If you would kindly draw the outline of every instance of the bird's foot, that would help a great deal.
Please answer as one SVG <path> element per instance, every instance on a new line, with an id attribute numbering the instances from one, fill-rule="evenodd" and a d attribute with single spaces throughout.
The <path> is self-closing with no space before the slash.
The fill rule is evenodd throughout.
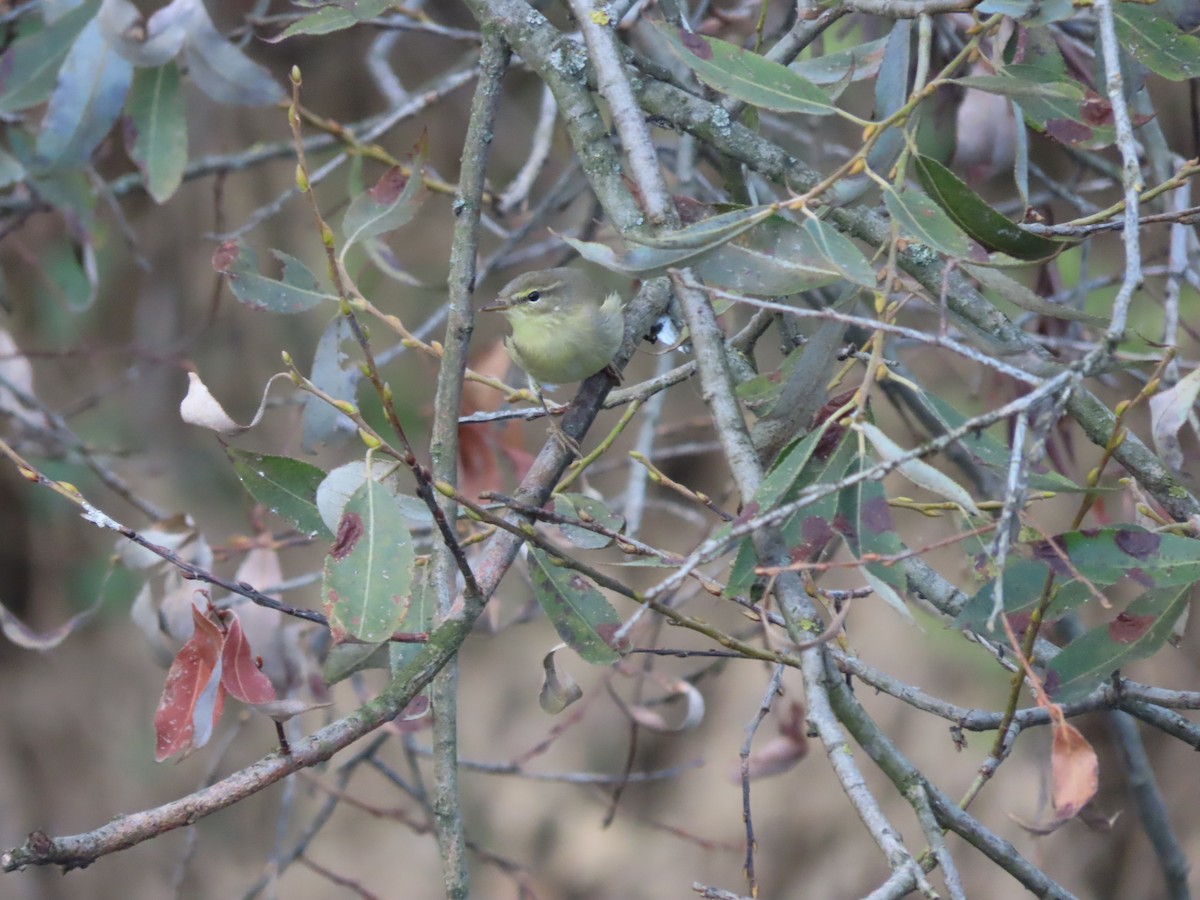
<path id="1" fill-rule="evenodd" d="M 575 438 L 565 432 L 559 423 L 551 416 L 549 420 L 548 432 L 559 445 L 561 447 L 569 452 L 575 458 L 579 459 L 583 457 L 581 446 Z"/>

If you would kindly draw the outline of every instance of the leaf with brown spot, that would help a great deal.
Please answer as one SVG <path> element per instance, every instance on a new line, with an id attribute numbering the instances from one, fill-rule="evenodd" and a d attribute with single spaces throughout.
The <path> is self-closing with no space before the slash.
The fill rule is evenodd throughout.
<path id="1" fill-rule="evenodd" d="M 598 665 L 608 665 L 618 661 L 621 654 L 610 644 L 613 628 L 621 625 L 619 616 L 598 589 L 577 573 L 553 562 L 550 556 L 541 550 L 529 547 L 529 573 L 535 596 L 561 638 L 586 661 Z"/>
<path id="2" fill-rule="evenodd" d="M 1171 638 L 1176 621 L 1186 611 L 1191 592 L 1191 584 L 1155 588 L 1146 591 L 1112 622 L 1103 624 L 1089 630 L 1066 646 L 1051 662 L 1049 671 L 1057 675 L 1060 684 L 1051 693 L 1057 703 L 1068 702 L 1085 696 L 1118 669 L 1154 654 Z"/>
<path id="3" fill-rule="evenodd" d="M 377 644 L 388 641 L 403 620 L 410 603 L 415 561 L 412 539 L 405 516 L 396 498 L 375 481 L 366 481 L 351 497 L 343 513 L 338 539 L 325 562 L 322 592 L 331 629 L 340 630 L 364 643 Z"/>

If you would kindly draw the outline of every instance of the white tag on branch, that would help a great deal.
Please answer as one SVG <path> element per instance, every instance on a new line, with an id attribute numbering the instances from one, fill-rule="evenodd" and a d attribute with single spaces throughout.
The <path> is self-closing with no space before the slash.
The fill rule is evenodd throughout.
<path id="1" fill-rule="evenodd" d="M 1150 411 L 1153 442 L 1157 450 L 1169 467 L 1177 472 L 1182 468 L 1184 460 L 1179 438 L 1179 434 L 1188 420 L 1200 392 L 1200 366 L 1172 387 L 1156 394 L 1150 400 Z"/>
<path id="2" fill-rule="evenodd" d="M 246 425 L 241 425 L 231 418 L 211 393 L 196 372 L 189 372 L 189 389 L 180 406 L 181 417 L 186 423 L 206 428 L 228 436 L 240 434 L 254 427 L 260 422 L 265 410 L 267 397 L 271 384 L 278 378 L 289 378 L 286 373 L 278 373 L 271 378 L 264 389 L 260 405 L 252 421 Z"/>
<path id="3" fill-rule="evenodd" d="M 969 493 L 952 479 L 920 459 L 911 459 L 899 464 L 898 470 L 903 476 L 914 484 L 955 503 L 971 515 L 982 516 L 982 512 L 977 506 Z M 894 461 L 908 452 L 893 441 L 880 429 L 871 423 L 861 422 L 854 426 L 866 436 L 881 459 L 885 461 Z"/>

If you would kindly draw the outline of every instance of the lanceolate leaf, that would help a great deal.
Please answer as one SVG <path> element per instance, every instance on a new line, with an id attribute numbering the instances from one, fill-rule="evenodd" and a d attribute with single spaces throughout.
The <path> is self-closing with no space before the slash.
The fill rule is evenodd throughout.
<path id="1" fill-rule="evenodd" d="M 1130 526 L 1086 531 L 1071 532 L 1023 546 L 1033 558 L 1014 558 L 1004 572 L 1004 609 L 1007 615 L 1019 617 L 1030 612 L 1037 603 L 1049 572 L 1055 573 L 1054 595 L 1045 615 L 1048 620 L 1056 619 L 1077 606 L 1097 599 L 1097 593 L 1124 579 L 1155 590 L 1187 586 L 1200 580 L 1200 541 L 1171 534 L 1158 534 Z M 958 616 L 957 625 L 979 631 L 987 623 L 994 605 L 995 580 L 982 587 Z"/>
<path id="2" fill-rule="evenodd" d="M 322 593 L 331 631 L 336 641 L 352 638 L 365 643 L 379 644 L 388 640 L 403 620 L 410 601 L 415 559 L 411 537 L 400 509 L 388 491 L 374 482 L 366 482 L 351 498 L 343 513 L 336 538 L 326 559 Z"/>
<path id="3" fill-rule="evenodd" d="M 1020 100 L 1035 98 L 1081 103 L 1084 98 L 1084 92 L 1081 86 L 1074 82 L 1066 80 L 1052 81 L 1032 81 L 1006 74 L 964 76 L 954 80 L 957 85 Z"/>
<path id="4" fill-rule="evenodd" d="M 433 569 L 429 564 L 416 567 L 414 576 L 410 602 L 398 630 L 411 635 L 430 632 L 434 627 L 437 617 L 437 594 L 432 583 Z M 388 660 L 393 676 L 422 651 L 423 643 L 393 641 L 388 646 Z"/>
<path id="5" fill-rule="evenodd" d="M 973 431 L 959 439 L 959 443 L 968 453 L 975 463 L 1002 475 L 1006 474 L 1011 457 L 1011 449 L 985 431 Z M 941 398 L 932 393 L 923 391 L 916 397 L 932 418 L 941 423 L 945 431 L 955 430 L 967 421 L 967 417 Z M 1034 471 L 1029 474 L 1029 486 L 1034 489 L 1058 492 L 1078 492 L 1084 489 L 1060 474 L 1051 471 L 1043 472 Z"/>
<path id="6" fill-rule="evenodd" d="M 283 99 L 284 91 L 266 69 L 251 60 L 217 31 L 203 3 L 197 3 L 188 19 L 185 53 L 189 75 L 198 88 L 219 103 L 253 106 L 266 106 Z"/>
<path id="7" fill-rule="evenodd" d="M 253 497 L 273 512 L 288 520 L 303 534 L 332 538 L 333 534 L 326 526 L 316 506 L 316 491 L 327 475 L 322 469 L 310 463 L 286 457 L 260 454 L 227 447 L 226 451 L 239 478 Z"/>
<path id="8" fill-rule="evenodd" d="M 568 493 L 555 494 L 553 503 L 555 512 L 561 515 L 600 525 L 618 533 L 624 529 L 624 518 L 610 511 L 601 501 L 582 494 Z M 561 525 L 562 532 L 573 545 L 586 549 L 597 549 L 605 547 L 612 543 L 613 539 L 605 535 L 582 527 L 570 525 Z"/>
<path id="9" fill-rule="evenodd" d="M 621 624 L 615 611 L 600 592 L 582 576 L 573 570 L 554 564 L 546 553 L 530 546 L 529 551 L 529 572 L 535 595 L 561 638 L 586 661 L 598 665 L 607 665 L 620 660 L 620 653 L 608 643 Z"/>
<path id="10" fill-rule="evenodd" d="M 350 327 L 346 317 L 338 314 L 330 321 L 318 342 L 310 374 L 310 380 L 335 400 L 354 401 L 360 374 L 342 349 L 343 343 L 351 339 Z M 345 422 L 343 414 L 321 398 L 309 394 L 305 399 L 304 412 L 302 418 L 302 449 L 314 454 L 320 445 L 329 441 L 338 433 L 338 425 Z"/>
<path id="11" fill-rule="evenodd" d="M 344 244 L 342 255 L 353 244 L 397 229 L 411 220 L 420 206 L 423 168 L 428 156 L 428 140 L 423 134 L 411 164 L 411 175 L 406 177 L 398 166 L 389 169 L 373 187 L 355 197 L 347 209 L 343 221 Z"/>
<path id="12" fill-rule="evenodd" d="M 857 458 L 854 442 L 844 439 L 845 429 L 834 425 L 835 431 L 826 431 L 798 471 L 795 467 L 799 460 L 791 455 L 803 451 L 800 444 L 795 445 L 765 479 L 761 487 L 767 489 L 767 480 L 778 472 L 781 479 L 792 478 L 787 491 L 781 498 L 782 503 L 790 501 L 802 490 L 811 486 L 833 484 L 840 481 Z M 790 558 L 794 561 L 816 561 L 838 535 L 836 530 L 839 492 L 831 492 L 802 508 L 783 524 L 783 536 Z M 727 582 L 726 596 L 734 596 L 748 592 L 755 578 L 753 568 L 758 563 L 752 539 L 746 537 L 740 545 Z M 794 477 L 782 470 L 785 466 L 795 472 Z"/>
<path id="13" fill-rule="evenodd" d="M 1112 620 L 1094 628 L 1066 646 L 1051 663 L 1047 686 L 1056 702 L 1068 702 L 1086 695 L 1119 668 L 1153 654 L 1169 639 L 1176 620 L 1186 609 L 1191 594 L 1191 584 L 1184 584 L 1148 590 Z"/>
<path id="14" fill-rule="evenodd" d="M 661 271 L 712 252 L 774 214 L 772 206 L 742 208 L 714 216 L 678 230 L 657 235 L 642 234 L 629 236 L 638 243 L 623 255 L 619 255 L 606 245 L 578 240 L 568 237 L 562 238 L 586 259 L 612 271 L 631 276 L 639 276 Z"/>
<path id="15" fill-rule="evenodd" d="M 1200 581 L 1200 541 L 1171 534 L 1160 534 L 1131 526 L 1071 532 L 1052 537 L 1053 544 L 1041 540 L 1031 545 L 1035 556 L 1064 578 L 1073 578 L 1076 572 L 1097 585 L 1110 585 L 1126 576 L 1141 584 L 1153 587 L 1190 584 Z"/>
<path id="16" fill-rule="evenodd" d="M 944 165 L 930 157 L 914 156 L 913 161 L 918 178 L 930 197 L 973 239 L 990 251 L 999 251 L 1020 259 L 1037 260 L 1054 256 L 1068 245 L 1026 232 L 997 212 Z"/>
<path id="17" fill-rule="evenodd" d="M 351 27 L 364 20 L 377 17 L 389 8 L 396 5 L 396 0 L 360 0 L 356 3 L 344 6 L 335 2 L 320 7 L 313 13 L 292 24 L 271 42 L 280 41 L 292 36 L 304 34 L 313 35 L 327 34 Z"/>
<path id="18" fill-rule="evenodd" d="M 672 48 L 702 81 L 721 92 L 757 107 L 783 112 L 795 112 L 813 115 L 829 115 L 837 109 L 820 88 L 787 67 L 729 43 L 717 39 L 663 27 L 660 31 Z"/>
<path id="19" fill-rule="evenodd" d="M 842 534 L 855 557 L 861 559 L 867 556 L 895 557 L 904 552 L 905 548 L 896 531 L 883 486 L 878 480 L 859 481 L 840 492 L 836 529 Z M 902 599 L 907 589 L 903 567 L 894 563 L 863 562 L 861 568 L 879 597 L 909 621 L 913 617 Z M 853 475 L 872 464 L 869 459 L 858 455 L 847 473 Z"/>
<path id="20" fill-rule="evenodd" d="M 42 103 L 50 95 L 63 62 L 80 32 L 96 14 L 99 4 L 93 1 L 80 4 L 40 30 L 22 35 L 8 47 L 0 58 L 0 112 L 14 112 Z"/>
<path id="21" fill-rule="evenodd" d="M 1165 78 L 1175 81 L 1182 81 L 1200 76 L 1200 38 L 1184 32 L 1175 24 L 1172 7 L 1165 1 L 1150 4 L 1126 3 L 1115 3 L 1113 11 L 1118 38 L 1123 47 L 1151 70 Z"/>
<path id="22" fill-rule="evenodd" d="M 154 69 L 142 68 L 135 73 L 127 108 L 126 143 L 131 157 L 142 173 L 148 191 L 157 202 L 164 203 L 179 186 L 187 159 L 188 143 L 187 126 L 181 89 L 181 76 L 175 63 L 169 63 Z"/>
<path id="23" fill-rule="evenodd" d="M 213 268 L 227 275 L 231 289 L 238 300 L 251 307 L 277 313 L 296 313 L 311 309 L 324 301 L 335 299 L 332 295 L 322 290 L 311 272 L 299 260 L 275 249 L 272 254 L 283 263 L 283 279 L 275 280 L 259 273 L 257 255 L 250 247 L 239 239 L 222 243 L 213 254 Z"/>
<path id="24" fill-rule="evenodd" d="M 1026 311 L 1036 313 L 1042 316 L 1072 321 L 1080 321 L 1098 327 L 1107 327 L 1109 320 L 1078 309 L 1044 299 L 1003 271 L 987 266 L 962 263 L 963 268 L 979 281 L 982 286 L 994 292 L 1002 299 Z"/>
<path id="25" fill-rule="evenodd" d="M 630 239 L 641 245 L 666 250 L 705 250 L 727 242 L 775 214 L 775 209 L 771 205 L 740 208 L 720 213 L 677 230 L 658 233 L 632 233 Z"/>
<path id="26" fill-rule="evenodd" d="M 852 242 L 829 226 L 812 217 L 800 226 L 778 215 L 774 215 L 694 261 L 694 265 L 698 274 L 710 285 L 744 293 L 774 296 L 796 293 L 844 280 L 870 287 L 875 285 L 874 271 Z"/>
<path id="27" fill-rule="evenodd" d="M 964 258 L 970 255 L 970 247 L 962 232 L 939 207 L 927 197 L 911 190 L 900 192 L 889 185 L 884 188 L 884 197 L 887 208 L 893 219 L 899 224 L 901 233 L 951 257 Z"/>
<path id="28" fill-rule="evenodd" d="M 98 22 L 94 18 L 80 32 L 62 64 L 38 135 L 36 152 L 40 163 L 45 169 L 69 168 L 84 164 L 109 132 L 119 115 L 132 81 L 133 67 L 104 41 Z"/>
<path id="29" fill-rule="evenodd" d="M 843 81 L 848 77 L 855 81 L 875 77 L 879 70 L 887 41 L 887 36 L 845 50 L 818 55 L 790 64 L 789 68 L 814 84 L 821 85 L 832 85 Z"/>

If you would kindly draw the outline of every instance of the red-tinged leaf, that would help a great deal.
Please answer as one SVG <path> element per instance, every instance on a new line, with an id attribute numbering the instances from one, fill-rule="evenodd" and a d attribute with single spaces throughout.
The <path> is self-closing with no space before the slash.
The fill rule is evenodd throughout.
<path id="1" fill-rule="evenodd" d="M 176 754 L 187 755 L 206 744 L 222 710 L 225 690 L 220 681 L 221 654 L 225 636 L 199 609 L 193 609 L 194 633 L 177 654 L 170 667 L 154 720 L 156 736 L 156 761 L 160 762 Z"/>
<path id="2" fill-rule="evenodd" d="M 231 619 L 222 650 L 221 684 L 230 695 L 244 703 L 256 705 L 276 700 L 276 693 L 269 679 L 257 666 L 251 647 L 245 636 L 236 612 L 230 610 Z"/>
<path id="3" fill-rule="evenodd" d="M 1092 747 L 1077 729 L 1065 721 L 1054 724 L 1051 757 L 1052 800 L 1056 816 L 1061 819 L 1067 819 L 1076 815 L 1095 795 L 1098 788 L 1098 760 Z"/>
<path id="4" fill-rule="evenodd" d="M 423 168 L 428 157 L 428 139 L 424 133 L 414 149 L 409 176 L 405 175 L 400 167 L 394 167 L 385 172 L 373 187 L 355 197 L 347 209 L 343 221 L 344 244 L 342 252 L 343 259 L 347 248 L 353 244 L 393 231 L 410 222 L 418 210 L 423 198 Z"/>

